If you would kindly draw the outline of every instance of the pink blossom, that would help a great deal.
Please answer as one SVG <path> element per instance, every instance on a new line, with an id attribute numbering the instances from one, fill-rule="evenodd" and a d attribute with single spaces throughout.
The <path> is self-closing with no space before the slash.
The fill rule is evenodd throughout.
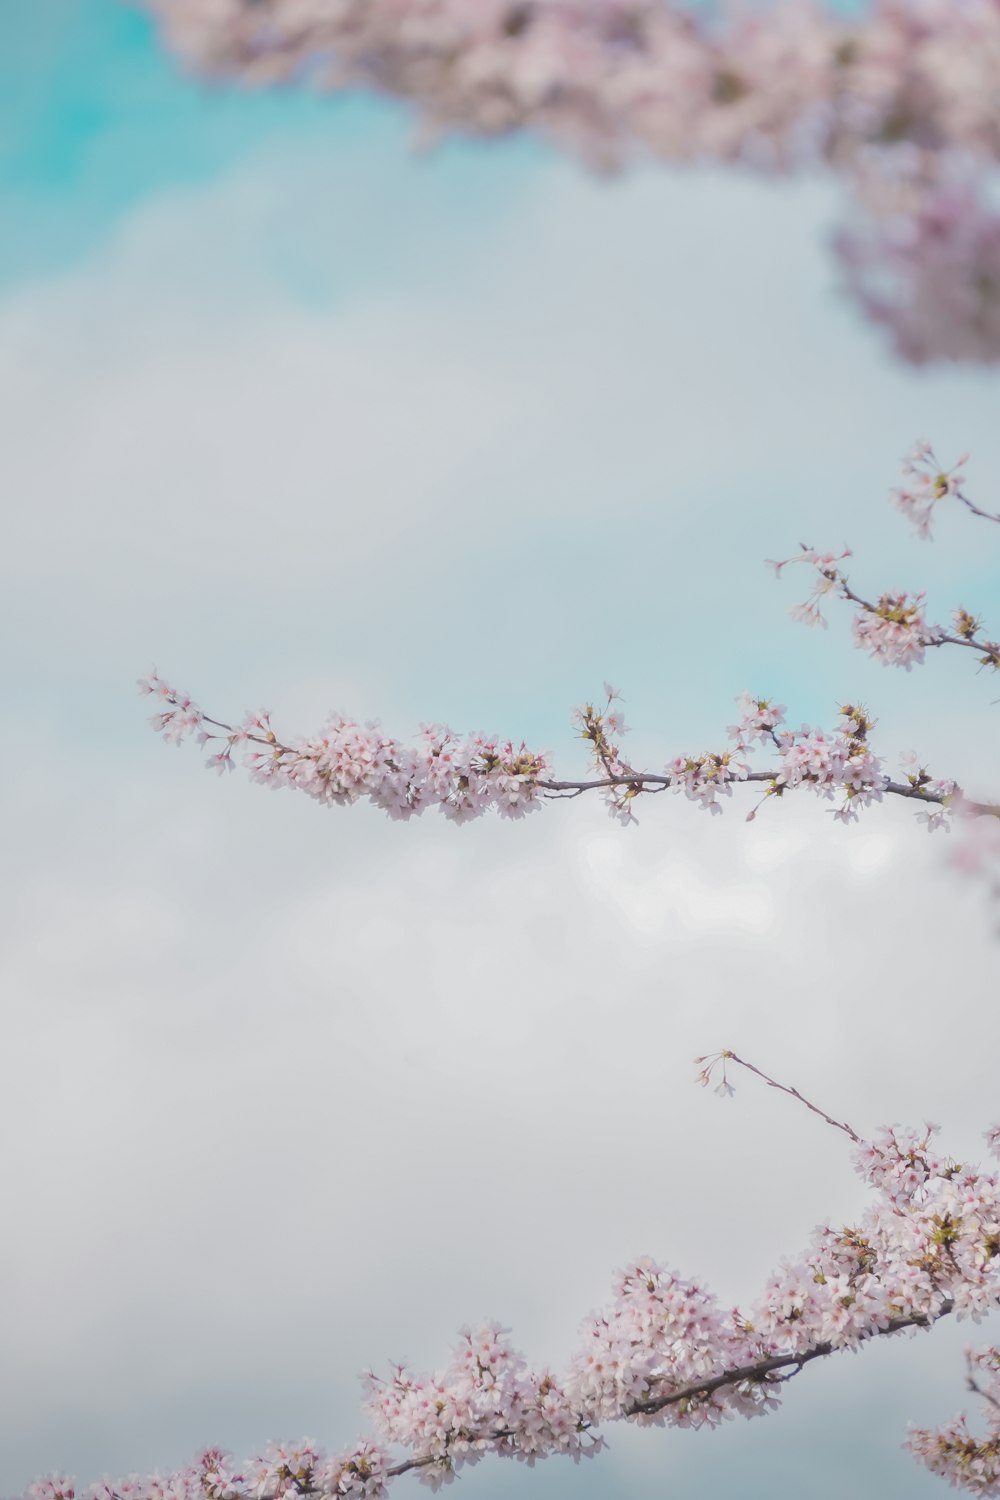
<path id="1" fill-rule="evenodd" d="M 850 225 L 837 237 L 836 248 L 846 283 L 870 320 L 886 329 L 898 355 L 915 365 L 942 359 L 992 363 L 1000 352 L 1000 214 L 975 173 L 953 169 L 947 159 L 932 166 L 918 156 L 916 172 L 888 173 L 882 160 L 859 176 L 861 206 Z M 897 503 L 911 516 L 922 535 L 927 535 L 930 517 L 925 490 L 901 490 Z"/>
<path id="2" fill-rule="evenodd" d="M 784 568 L 794 564 L 803 564 L 815 569 L 812 591 L 806 600 L 792 607 L 789 612 L 792 618 L 811 627 L 826 627 L 827 622 L 822 614 L 822 605 L 829 598 L 841 594 L 846 580 L 837 565 L 852 553 L 846 546 L 840 554 L 824 553 L 803 545 L 798 553 L 790 558 L 768 563 L 779 577 Z"/>
<path id="3" fill-rule="evenodd" d="M 944 633 L 940 627 L 928 625 L 923 610 L 923 592 L 912 596 L 903 593 L 896 595 L 885 593 L 874 607 L 862 609 L 855 615 L 852 628 L 855 643 L 884 665 L 900 666 L 909 672 L 914 664 L 923 663 L 925 646 L 938 642 Z"/>
<path id="4" fill-rule="evenodd" d="M 758 740 L 762 745 L 774 738 L 775 732 L 784 721 L 786 713 L 785 705 L 778 705 L 765 698 L 753 698 L 749 693 L 744 693 L 736 700 L 743 712 L 738 724 L 729 726 L 726 734 L 736 742 L 736 749 L 740 751 L 748 749 Z"/>
<path id="5" fill-rule="evenodd" d="M 892 498 L 897 507 L 912 521 L 919 536 L 929 538 L 934 507 L 949 496 L 962 497 L 961 487 L 965 478 L 962 468 L 969 458 L 965 454 L 950 468 L 944 468 L 938 460 L 930 444 L 925 441 L 917 441 L 903 460 L 902 472 L 907 484 L 892 491 Z"/>

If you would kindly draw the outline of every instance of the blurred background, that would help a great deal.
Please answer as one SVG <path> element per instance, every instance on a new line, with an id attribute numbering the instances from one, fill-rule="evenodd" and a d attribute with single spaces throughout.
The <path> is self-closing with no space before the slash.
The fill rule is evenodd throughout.
<path id="1" fill-rule="evenodd" d="M 870 706 L 889 765 L 911 748 L 974 794 L 996 794 L 996 687 L 944 653 L 913 674 L 882 670 L 851 647 L 847 613 L 813 634 L 787 619 L 806 581 L 762 566 L 806 543 L 855 549 L 851 579 L 863 593 L 926 587 L 933 620 L 957 604 L 997 617 L 995 538 L 956 506 L 923 544 L 885 501 L 904 449 L 926 434 L 946 462 L 970 448 L 969 494 L 996 509 L 1000 460 L 996 373 L 898 364 L 842 293 L 825 246 L 836 197 L 826 182 L 637 166 L 608 181 L 534 139 L 415 146 L 408 109 L 386 99 L 211 88 L 180 71 L 142 12 L 116 0 L 0 1 L 0 344 L 4 706 L 1 1177 L 3 1189 L 0 1493 L 57 1469 L 92 1479 L 178 1467 L 210 1442 L 247 1456 L 270 1439 L 310 1435 L 335 1450 L 365 1431 L 356 1372 L 400 1358 L 439 1367 L 460 1324 L 497 1317 L 534 1361 L 565 1364 L 581 1318 L 607 1298 L 613 1269 L 640 1252 L 712 1283 L 724 1304 L 747 1299 L 823 1219 L 851 1219 L 865 1202 L 839 1136 L 749 1080 L 726 1102 L 694 1087 L 693 1055 L 730 1045 L 865 1132 L 886 1121 L 942 1121 L 947 1149 L 975 1160 L 997 1115 L 996 912 L 903 806 L 875 807 L 850 829 L 806 796 L 769 806 L 749 825 L 739 795 L 718 820 L 666 796 L 621 830 L 597 804 L 550 805 L 523 824 L 392 823 L 367 806 L 335 811 L 203 772 L 195 746 L 176 751 L 154 739 L 133 680 L 153 666 L 224 720 L 266 703 L 287 735 L 312 730 L 333 707 L 407 736 L 431 720 L 547 746 L 567 775 L 587 766 L 568 716 L 608 678 L 624 691 L 631 760 L 655 769 L 680 752 L 722 748 L 742 689 L 786 702 L 791 722 L 831 723 L 845 698 Z M 964 1325 L 810 1367 L 767 1421 L 710 1433 L 610 1430 L 611 1452 L 578 1470 L 553 1459 L 529 1472 L 489 1460 L 459 1478 L 467 1497 L 595 1495 L 930 1496 L 943 1490 L 899 1449 L 909 1419 L 931 1426 L 962 1405 Z"/>

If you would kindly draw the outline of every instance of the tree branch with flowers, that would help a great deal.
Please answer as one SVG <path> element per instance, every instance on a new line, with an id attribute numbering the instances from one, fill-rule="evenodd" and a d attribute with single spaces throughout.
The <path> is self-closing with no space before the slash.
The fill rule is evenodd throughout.
<path id="1" fill-rule="evenodd" d="M 498 1323 L 462 1329 L 448 1365 L 436 1372 L 417 1372 L 402 1364 L 364 1377 L 371 1434 L 331 1459 L 312 1440 L 272 1445 L 241 1464 L 218 1449 L 207 1449 L 190 1467 L 170 1475 L 101 1482 L 79 1495 L 73 1480 L 57 1474 L 30 1484 L 24 1500 L 177 1500 L 292 1500 L 296 1497 L 382 1499 L 396 1479 L 412 1472 L 433 1490 L 490 1454 L 532 1464 L 550 1456 L 593 1458 L 606 1444 L 601 1430 L 614 1422 L 709 1429 L 732 1417 L 755 1418 L 778 1409 L 784 1385 L 812 1363 L 883 1338 L 924 1333 L 944 1317 L 980 1319 L 995 1307 L 1000 1293 L 1000 1178 L 937 1152 L 935 1125 L 919 1130 L 884 1129 L 866 1141 L 849 1126 L 727 1048 L 698 1060 L 699 1082 L 731 1095 L 727 1069 L 744 1068 L 846 1135 L 852 1143 L 855 1167 L 873 1196 L 857 1223 L 820 1226 L 806 1250 L 781 1264 L 750 1308 L 725 1310 L 700 1282 L 684 1279 L 649 1257 L 639 1257 L 615 1275 L 612 1300 L 582 1325 L 579 1345 L 565 1373 L 530 1368 Z M 996 1421 L 984 1441 L 971 1436 L 962 1418 L 937 1432 L 914 1430 L 907 1445 L 931 1470 L 980 1495 L 1000 1494 L 1000 1353 L 989 1351 L 969 1358 L 989 1382 L 983 1390 Z M 1000 1155 L 1000 1125 L 986 1132 L 991 1153 Z"/>
<path id="2" fill-rule="evenodd" d="M 752 821 L 762 803 L 800 789 L 838 803 L 833 815 L 839 821 L 856 822 L 862 810 L 890 795 L 920 803 L 919 819 L 932 829 L 948 826 L 953 817 L 1000 819 L 1000 804 L 972 800 L 952 779 L 932 776 L 911 754 L 903 758 L 903 779 L 892 779 L 870 741 L 875 722 L 859 704 L 842 703 L 834 729 L 787 727 L 785 706 L 744 692 L 739 698 L 740 720 L 727 728 L 728 748 L 697 754 L 678 754 L 660 770 L 637 769 L 626 759 L 618 740 L 627 731 L 617 689 L 605 683 L 603 699 L 575 709 L 572 722 L 591 752 L 594 775 L 572 779 L 556 777 L 550 753 L 479 732 L 463 736 L 443 725 L 423 725 L 416 743 L 405 743 L 385 734 L 377 722 L 362 723 L 336 713 L 316 734 L 300 739 L 279 736 L 266 709 L 248 714 L 236 725 L 206 715 L 197 704 L 154 671 L 139 681 L 140 690 L 162 703 L 151 724 L 174 745 L 192 737 L 211 751 L 205 764 L 221 773 L 236 770 L 235 752 L 242 751 L 251 780 L 271 788 L 299 790 L 329 808 L 366 800 L 396 819 L 407 819 L 435 807 L 452 822 L 462 823 L 491 811 L 516 820 L 552 801 L 597 791 L 619 822 L 636 822 L 635 805 L 643 797 L 673 790 L 716 815 L 739 784 L 764 786 L 763 796 L 746 815 Z M 794 557 L 770 565 L 780 574 L 790 564 L 805 564 L 816 573 L 810 597 L 790 610 L 794 619 L 825 627 L 822 604 L 837 598 L 854 605 L 853 642 L 883 665 L 909 669 L 924 662 L 927 649 L 955 646 L 976 651 L 981 667 L 1000 669 L 1000 644 L 982 635 L 982 622 L 961 606 L 954 611 L 952 632 L 926 621 L 922 593 L 883 592 L 875 604 L 854 591 L 840 565 L 851 551 L 824 554 L 804 545 Z M 941 471 L 929 445 L 920 443 L 903 462 L 908 487 L 892 492 L 894 501 L 927 536 L 933 506 L 951 497 L 979 517 L 998 521 L 965 496 L 958 466 Z M 771 764 L 755 765 L 749 757 L 764 753 Z"/>

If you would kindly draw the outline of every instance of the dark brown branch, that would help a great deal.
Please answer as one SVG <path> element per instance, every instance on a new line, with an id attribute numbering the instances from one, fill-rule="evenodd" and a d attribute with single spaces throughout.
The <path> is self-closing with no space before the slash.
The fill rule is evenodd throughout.
<path id="1" fill-rule="evenodd" d="M 963 494 L 959 491 L 954 491 L 954 498 L 958 499 L 971 513 L 978 517 L 995 523 L 1000 524 L 1000 514 L 989 513 L 979 508 Z"/>

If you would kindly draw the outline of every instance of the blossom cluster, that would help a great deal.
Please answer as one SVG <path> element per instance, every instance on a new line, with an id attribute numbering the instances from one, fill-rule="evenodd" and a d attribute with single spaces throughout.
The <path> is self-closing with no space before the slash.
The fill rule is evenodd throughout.
<path id="1" fill-rule="evenodd" d="M 834 814 L 835 819 L 845 822 L 857 821 L 858 810 L 882 799 L 890 784 L 881 759 L 873 753 L 868 742 L 868 735 L 874 725 L 863 708 L 849 704 L 841 706 L 837 730 L 832 734 L 805 726 L 796 734 L 785 730 L 778 736 L 782 765 L 767 790 L 774 796 L 804 784 L 825 800 L 832 800 L 838 792 L 843 792 L 844 801 Z"/>
<path id="2" fill-rule="evenodd" d="M 969 1428 L 966 1416 L 962 1414 L 937 1429 L 912 1428 L 906 1445 L 930 1471 L 948 1480 L 952 1485 L 980 1496 L 1000 1497 L 1000 1350 L 992 1347 L 976 1351 L 967 1348 L 967 1388 L 982 1399 L 986 1433 L 978 1438 Z M 995 1126 L 985 1133 L 990 1154 L 1000 1157 L 1000 1126 Z M 999 1237 L 985 1246 L 992 1260 L 1000 1255 Z M 922 1168 L 926 1166 L 926 1143 L 917 1143 L 916 1152 L 920 1154 Z"/>
<path id="3" fill-rule="evenodd" d="M 616 737 L 627 732 L 623 714 L 616 704 L 622 700 L 620 691 L 606 682 L 604 686 L 605 701 L 601 709 L 590 703 L 574 709 L 571 718 L 580 738 L 588 742 L 597 771 L 604 779 L 603 795 L 611 816 L 624 824 L 636 821 L 632 808 L 632 801 L 640 793 L 642 784 L 633 768 L 623 759 Z"/>
<path id="4" fill-rule="evenodd" d="M 781 1264 L 749 1309 L 725 1308 L 701 1283 L 683 1278 L 651 1258 L 639 1257 L 616 1274 L 610 1303 L 586 1319 L 565 1375 L 530 1367 L 498 1323 L 462 1330 L 448 1365 L 438 1372 L 415 1372 L 399 1364 L 386 1375 L 366 1374 L 367 1407 L 375 1435 L 331 1460 L 311 1441 L 272 1446 L 242 1465 L 213 1449 L 178 1474 L 102 1482 L 79 1494 L 66 1477 L 43 1478 L 30 1486 L 21 1500 L 274 1500 L 308 1496 L 381 1500 L 393 1479 L 412 1470 L 433 1489 L 488 1453 L 532 1463 L 558 1453 L 578 1460 L 601 1450 L 601 1425 L 620 1420 L 683 1427 L 711 1427 L 732 1416 L 755 1417 L 778 1407 L 783 1381 L 807 1363 L 838 1350 L 857 1350 L 874 1338 L 927 1328 L 944 1315 L 980 1319 L 1000 1296 L 1000 1183 L 995 1173 L 960 1163 L 937 1151 L 933 1125 L 920 1131 L 889 1128 L 868 1142 L 856 1140 L 856 1165 L 874 1200 L 856 1224 L 819 1226 L 805 1250 Z M 951 1462 L 955 1444 L 920 1435 L 910 1441 L 937 1472 L 963 1473 Z"/>
<path id="5" fill-rule="evenodd" d="M 788 565 L 803 564 L 815 570 L 809 595 L 789 610 L 791 617 L 805 625 L 827 627 L 822 608 L 830 598 L 842 598 L 857 607 L 852 626 L 853 641 L 883 665 L 901 667 L 907 671 L 924 662 L 926 648 L 948 645 L 966 647 L 979 652 L 980 664 L 1000 670 L 1000 644 L 981 635 L 982 621 L 961 606 L 952 612 L 954 634 L 926 619 L 923 592 L 884 592 L 875 603 L 855 593 L 840 563 L 852 554 L 849 547 L 839 553 L 823 552 L 803 544 L 793 557 L 769 563 L 779 576 Z M 964 477 L 959 471 L 965 457 L 949 470 L 942 469 L 928 443 L 917 443 L 904 462 L 903 472 L 910 485 L 892 491 L 892 502 L 912 520 L 921 536 L 929 536 L 932 507 L 947 496 L 954 496 L 974 514 L 992 521 L 1000 519 L 976 507 L 960 489 Z"/>
<path id="6" fill-rule="evenodd" d="M 968 462 L 968 454 L 964 454 L 949 468 L 945 468 L 938 459 L 930 443 L 925 440 L 918 440 L 904 457 L 902 464 L 902 477 L 907 483 L 891 492 L 891 498 L 899 510 L 912 521 L 919 536 L 926 539 L 931 536 L 931 522 L 935 507 L 948 497 L 956 497 L 968 504 L 962 490 L 964 479 L 963 465 Z"/>
<path id="7" fill-rule="evenodd" d="M 909 672 L 914 664 L 923 664 L 925 648 L 938 643 L 944 633 L 940 627 L 928 625 L 923 610 L 923 591 L 913 595 L 884 593 L 872 608 L 863 608 L 853 619 L 852 632 L 855 643 L 882 664 L 900 666 Z"/>
<path id="8" fill-rule="evenodd" d="M 723 811 L 718 796 L 731 796 L 733 784 L 746 779 L 750 773 L 749 765 L 727 750 L 696 755 L 681 755 L 673 758 L 662 773 L 649 774 L 637 771 L 624 760 L 619 746 L 610 736 L 626 733 L 623 717 L 612 705 L 622 697 L 618 690 L 605 683 L 606 703 L 600 711 L 591 702 L 573 711 L 573 722 L 579 726 L 580 736 L 589 742 L 597 771 L 604 776 L 603 791 L 610 815 L 625 824 L 635 821 L 633 800 L 647 791 L 672 789 L 714 814 Z M 737 749 L 744 749 L 741 727 L 730 732 L 740 742 Z M 553 783 L 553 789 L 577 790 L 572 784 Z M 753 702 L 745 693 L 738 701 L 743 705 Z"/>
<path id="9" fill-rule="evenodd" d="M 926 150 L 958 146 L 986 157 L 1000 155 L 1000 110 L 994 85 L 1000 58 L 1000 15 L 990 0 L 876 0 L 865 19 L 846 17 L 831 6 L 785 0 L 762 9 L 736 9 L 724 21 L 675 0 L 481 0 L 473 7 L 461 0 L 269 0 L 147 0 L 177 51 L 199 70 L 256 84 L 307 80 L 327 89 L 372 85 L 413 100 L 430 124 L 489 135 L 528 127 L 546 131 L 607 161 L 637 144 L 666 159 L 743 159 L 773 167 L 805 164 L 823 155 L 839 163 L 866 147 L 912 141 Z"/>
<path id="10" fill-rule="evenodd" d="M 859 208 L 837 243 L 846 284 L 907 360 L 1000 358 L 1000 216 L 990 202 L 989 175 L 1000 153 L 1000 11 L 992 0 L 874 0 L 864 17 L 849 17 L 815 0 L 779 0 L 765 7 L 735 7 L 723 17 L 680 0 L 437 0 L 191 0 L 142 0 L 159 18 L 170 44 L 194 69 L 211 76 L 259 85 L 305 81 L 327 90 L 370 86 L 411 100 L 427 135 L 454 130 L 489 136 L 520 130 L 538 131 L 606 168 L 639 151 L 667 161 L 731 161 L 783 174 L 822 161 L 849 182 Z"/>
<path id="11" fill-rule="evenodd" d="M 985 174 L 961 155 L 917 153 L 887 165 L 884 160 L 856 163 L 852 178 L 854 199 L 851 213 L 835 237 L 834 248 L 845 287 L 873 325 L 884 329 L 897 356 L 917 366 L 943 359 L 992 364 L 1000 357 L 1000 216 L 996 202 L 995 173 Z"/>
<path id="12" fill-rule="evenodd" d="M 735 743 L 736 750 L 741 752 L 750 749 L 756 742 L 764 745 L 771 741 L 776 742 L 776 732 L 785 720 L 786 707 L 766 698 L 756 698 L 747 692 L 739 696 L 737 702 L 742 711 L 739 723 L 728 727 L 728 735 Z"/>
<path id="13" fill-rule="evenodd" d="M 114 1481 L 105 1480 L 78 1491 L 73 1480 L 61 1475 L 46 1476 L 31 1483 L 20 1500 L 252 1500 L 280 1500 L 310 1494 L 334 1500 L 379 1500 L 385 1493 L 390 1457 L 371 1441 L 362 1441 L 337 1457 L 329 1459 L 311 1439 L 296 1443 L 269 1444 L 262 1453 L 239 1465 L 229 1455 L 219 1448 L 206 1449 L 191 1465 L 162 1477 L 130 1475 Z"/>
<path id="14" fill-rule="evenodd" d="M 202 745 L 221 744 L 208 758 L 206 765 L 221 772 L 235 769 L 233 750 L 247 746 L 246 765 L 252 780 L 275 789 L 286 787 L 299 790 L 325 805 L 349 805 L 364 797 L 395 819 L 407 819 L 433 805 L 454 822 L 463 822 L 493 808 L 503 817 L 517 819 L 538 807 L 539 786 L 550 770 L 548 755 L 480 734 L 461 739 L 441 725 L 422 726 L 417 745 L 406 745 L 383 734 L 376 722 L 362 724 L 334 714 L 316 736 L 287 745 L 277 739 L 267 710 L 249 714 L 235 728 L 207 718 L 188 696 L 177 691 L 154 671 L 139 681 L 141 692 L 159 698 L 166 706 L 151 717 L 152 726 L 173 744 L 193 734 Z"/>
<path id="15" fill-rule="evenodd" d="M 853 554 L 847 546 L 839 553 L 824 553 L 803 544 L 791 558 L 768 562 L 779 577 L 786 567 L 796 564 L 802 564 L 813 567 L 816 572 L 811 591 L 806 599 L 792 607 L 790 613 L 793 619 L 810 627 L 826 628 L 827 623 L 821 609 L 826 599 L 841 592 L 846 581 L 837 564 Z"/>
<path id="16" fill-rule="evenodd" d="M 413 1372 L 399 1364 L 384 1378 L 369 1370 L 364 1377 L 370 1418 L 382 1443 L 405 1448 L 427 1484 L 434 1488 L 489 1452 L 530 1462 L 558 1453 L 577 1459 L 595 1454 L 603 1446 L 567 1388 L 548 1370 L 532 1371 L 500 1325 L 492 1322 L 477 1329 L 460 1329 L 458 1344 L 446 1369 L 436 1373 Z"/>
<path id="17" fill-rule="evenodd" d="M 981 1496 L 1000 1496 L 1000 1349 L 988 1348 L 979 1351 L 967 1350 L 967 1387 L 984 1399 L 984 1414 L 987 1431 L 983 1437 L 977 1437 L 970 1429 L 964 1413 L 938 1429 L 912 1428 L 906 1445 L 930 1471 L 946 1479 L 954 1486 Z"/>
<path id="18" fill-rule="evenodd" d="M 827 626 L 821 607 L 830 597 L 846 599 L 858 607 L 852 622 L 853 643 L 883 665 L 900 667 L 907 671 L 924 662 L 926 649 L 948 645 L 964 646 L 979 652 L 979 664 L 1000 671 L 1000 643 L 981 636 L 982 621 L 960 606 L 952 612 L 954 633 L 928 621 L 924 609 L 924 592 L 885 592 L 874 602 L 864 599 L 853 591 L 845 574 L 837 568 L 833 554 L 821 554 L 805 546 L 794 558 L 771 565 L 780 570 L 790 562 L 806 561 L 815 565 L 816 575 L 810 595 L 788 611 L 792 618 L 809 626 Z"/>
<path id="19" fill-rule="evenodd" d="M 952 818 L 958 819 L 968 836 L 968 830 L 983 824 L 995 824 L 995 818 L 978 816 L 987 809 L 969 801 L 954 780 L 932 777 L 915 752 L 907 752 L 899 758 L 905 783 L 913 796 L 927 798 L 925 804 L 917 814 L 917 819 L 926 823 L 929 829 L 951 826 Z"/>

